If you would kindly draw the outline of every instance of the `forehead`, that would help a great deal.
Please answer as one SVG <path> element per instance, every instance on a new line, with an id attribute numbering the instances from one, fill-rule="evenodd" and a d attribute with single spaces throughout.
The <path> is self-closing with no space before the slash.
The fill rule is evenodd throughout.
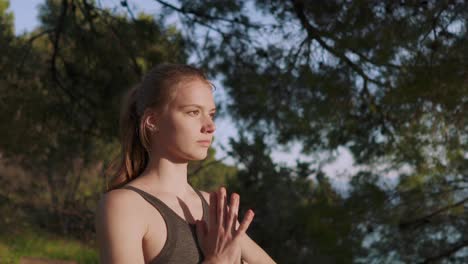
<path id="1" fill-rule="evenodd" d="M 183 107 L 189 104 L 198 104 L 210 109 L 215 108 L 214 98 L 213 97 L 212 86 L 206 81 L 198 79 L 193 79 L 191 80 L 182 82 L 178 85 L 176 94 L 173 101 L 173 105 L 176 107 Z"/>

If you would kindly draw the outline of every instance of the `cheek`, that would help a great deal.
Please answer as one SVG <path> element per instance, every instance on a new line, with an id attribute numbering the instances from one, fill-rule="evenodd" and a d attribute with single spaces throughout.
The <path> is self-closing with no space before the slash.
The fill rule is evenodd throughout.
<path id="1" fill-rule="evenodd" d="M 199 129 L 200 124 L 196 118 L 179 115 L 171 116 L 167 123 L 168 124 L 166 134 L 167 132 L 167 136 L 174 140 L 181 141 L 181 142 L 189 140 L 193 138 L 197 137 L 196 133 Z"/>

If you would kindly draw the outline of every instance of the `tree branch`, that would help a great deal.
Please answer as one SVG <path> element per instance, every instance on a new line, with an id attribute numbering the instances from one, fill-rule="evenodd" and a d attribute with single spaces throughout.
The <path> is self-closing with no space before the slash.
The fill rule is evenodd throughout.
<path id="1" fill-rule="evenodd" d="M 432 263 L 438 260 L 449 257 L 461 249 L 468 246 L 468 239 L 466 239 L 456 244 L 456 245 L 451 248 L 447 249 L 447 250 L 440 253 L 439 254 L 428 258 L 423 261 L 422 264 Z"/>
<path id="2" fill-rule="evenodd" d="M 349 59 L 345 54 L 341 53 L 333 47 L 325 42 L 318 33 L 320 31 L 310 24 L 303 10 L 304 8 L 302 0 L 293 0 L 293 4 L 295 12 L 310 38 L 316 40 L 323 48 L 343 61 L 354 71 L 359 75 L 365 80 L 384 87 L 389 85 L 381 82 L 370 77 L 358 66 Z"/>
<path id="3" fill-rule="evenodd" d="M 203 18 L 213 20 L 217 20 L 230 23 L 233 24 L 238 24 L 242 25 L 246 27 L 257 28 L 257 29 L 263 26 L 265 25 L 258 24 L 254 24 L 240 21 L 238 18 L 230 19 L 224 17 L 214 16 L 204 13 L 201 12 L 197 10 L 185 8 L 186 7 L 177 7 L 164 1 L 160 0 L 154 0 L 164 6 L 180 13 L 189 14 L 190 14 Z"/>
<path id="4" fill-rule="evenodd" d="M 419 218 L 414 219 L 406 221 L 403 221 L 399 223 L 399 228 L 403 230 L 403 229 L 407 229 L 411 227 L 416 227 L 430 222 L 430 218 L 431 218 L 445 211 L 458 206 L 462 205 L 468 201 L 468 197 L 467 197 L 455 203 L 438 209 L 434 211 L 433 212 Z"/>

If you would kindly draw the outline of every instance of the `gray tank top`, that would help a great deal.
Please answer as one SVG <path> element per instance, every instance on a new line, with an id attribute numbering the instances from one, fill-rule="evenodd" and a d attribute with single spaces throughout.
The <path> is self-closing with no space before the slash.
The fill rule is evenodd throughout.
<path id="1" fill-rule="evenodd" d="M 175 264 L 186 263 L 202 263 L 204 256 L 197 239 L 196 232 L 196 225 L 188 223 L 176 213 L 161 200 L 154 196 L 142 190 L 129 185 L 120 188 L 132 190 L 139 194 L 160 212 L 167 226 L 167 239 L 159 255 L 149 262 L 152 264 L 169 263 Z M 202 201 L 203 211 L 202 219 L 208 224 L 209 216 L 209 206 L 199 190 L 194 189 Z"/>

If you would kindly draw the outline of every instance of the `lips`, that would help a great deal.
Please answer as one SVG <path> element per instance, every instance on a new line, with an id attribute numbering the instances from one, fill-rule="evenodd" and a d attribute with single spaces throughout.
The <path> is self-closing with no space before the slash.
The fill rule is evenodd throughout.
<path id="1" fill-rule="evenodd" d="M 209 147 L 211 143 L 211 141 L 209 140 L 201 140 L 196 142 L 200 143 L 199 144 L 205 147 Z"/>

